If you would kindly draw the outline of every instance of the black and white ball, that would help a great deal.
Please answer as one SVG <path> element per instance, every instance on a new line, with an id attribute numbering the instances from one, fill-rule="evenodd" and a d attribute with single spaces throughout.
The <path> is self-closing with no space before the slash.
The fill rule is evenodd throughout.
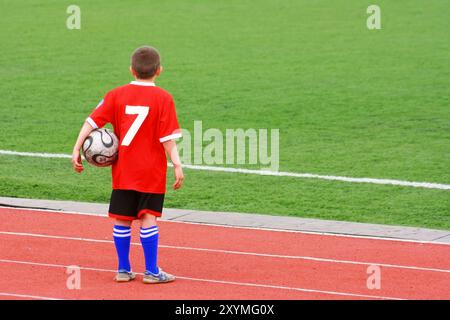
<path id="1" fill-rule="evenodd" d="M 91 132 L 84 142 L 82 147 L 83 153 L 85 158 L 91 165 L 99 167 L 104 167 L 112 165 L 117 158 L 118 154 L 118 147 L 119 143 L 118 139 L 114 133 L 110 130 L 105 128 L 96 129 Z"/>

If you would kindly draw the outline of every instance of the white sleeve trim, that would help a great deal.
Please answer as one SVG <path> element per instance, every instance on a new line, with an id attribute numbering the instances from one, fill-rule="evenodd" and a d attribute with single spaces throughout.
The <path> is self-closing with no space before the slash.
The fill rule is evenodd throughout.
<path id="1" fill-rule="evenodd" d="M 159 141 L 162 143 L 170 140 L 177 139 L 182 137 L 182 134 L 180 133 L 177 133 L 170 135 L 160 138 Z"/>
<path id="2" fill-rule="evenodd" d="M 85 120 L 95 129 L 99 128 L 98 127 L 98 126 L 94 121 L 92 118 L 89 117 Z"/>

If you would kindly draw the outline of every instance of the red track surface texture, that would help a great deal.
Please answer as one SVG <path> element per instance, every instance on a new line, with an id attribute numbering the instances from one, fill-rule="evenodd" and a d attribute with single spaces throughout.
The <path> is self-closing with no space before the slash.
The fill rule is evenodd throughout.
<path id="1" fill-rule="evenodd" d="M 311 234 L 213 226 L 160 221 L 160 240 L 159 265 L 179 278 L 174 283 L 159 285 L 144 285 L 140 280 L 140 274 L 134 282 L 118 284 L 112 281 L 117 264 L 115 251 L 112 241 L 112 220 L 103 217 L 14 209 L 0 209 L 0 271 L 7 275 L 0 283 L 0 299 L 249 299 L 450 299 L 450 245 L 421 243 Z M 141 273 L 144 268 L 144 260 L 139 242 L 138 225 L 134 225 L 132 238 L 131 257 L 133 269 Z M 80 266 L 81 289 L 67 289 L 67 266 Z M 372 270 L 379 270 L 380 288 L 368 288 L 367 282 L 375 277 Z"/>

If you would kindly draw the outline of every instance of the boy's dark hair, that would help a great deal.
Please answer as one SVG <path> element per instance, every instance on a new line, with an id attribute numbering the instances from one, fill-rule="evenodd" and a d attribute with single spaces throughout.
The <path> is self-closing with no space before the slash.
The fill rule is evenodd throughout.
<path id="1" fill-rule="evenodd" d="M 159 53 L 155 48 L 147 46 L 143 46 L 136 49 L 132 55 L 131 60 L 131 65 L 136 74 L 139 79 L 147 79 L 152 78 L 155 74 L 160 65 L 160 57 Z"/>

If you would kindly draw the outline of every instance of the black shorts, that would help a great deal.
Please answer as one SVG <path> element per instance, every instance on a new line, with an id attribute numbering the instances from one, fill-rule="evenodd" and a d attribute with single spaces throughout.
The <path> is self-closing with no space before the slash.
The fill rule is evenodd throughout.
<path id="1" fill-rule="evenodd" d="M 150 214 L 161 218 L 165 194 L 146 193 L 130 190 L 124 190 L 116 189 L 112 191 L 110 202 L 109 211 L 109 217 L 125 220 L 132 220 L 139 219 L 144 214 Z"/>

